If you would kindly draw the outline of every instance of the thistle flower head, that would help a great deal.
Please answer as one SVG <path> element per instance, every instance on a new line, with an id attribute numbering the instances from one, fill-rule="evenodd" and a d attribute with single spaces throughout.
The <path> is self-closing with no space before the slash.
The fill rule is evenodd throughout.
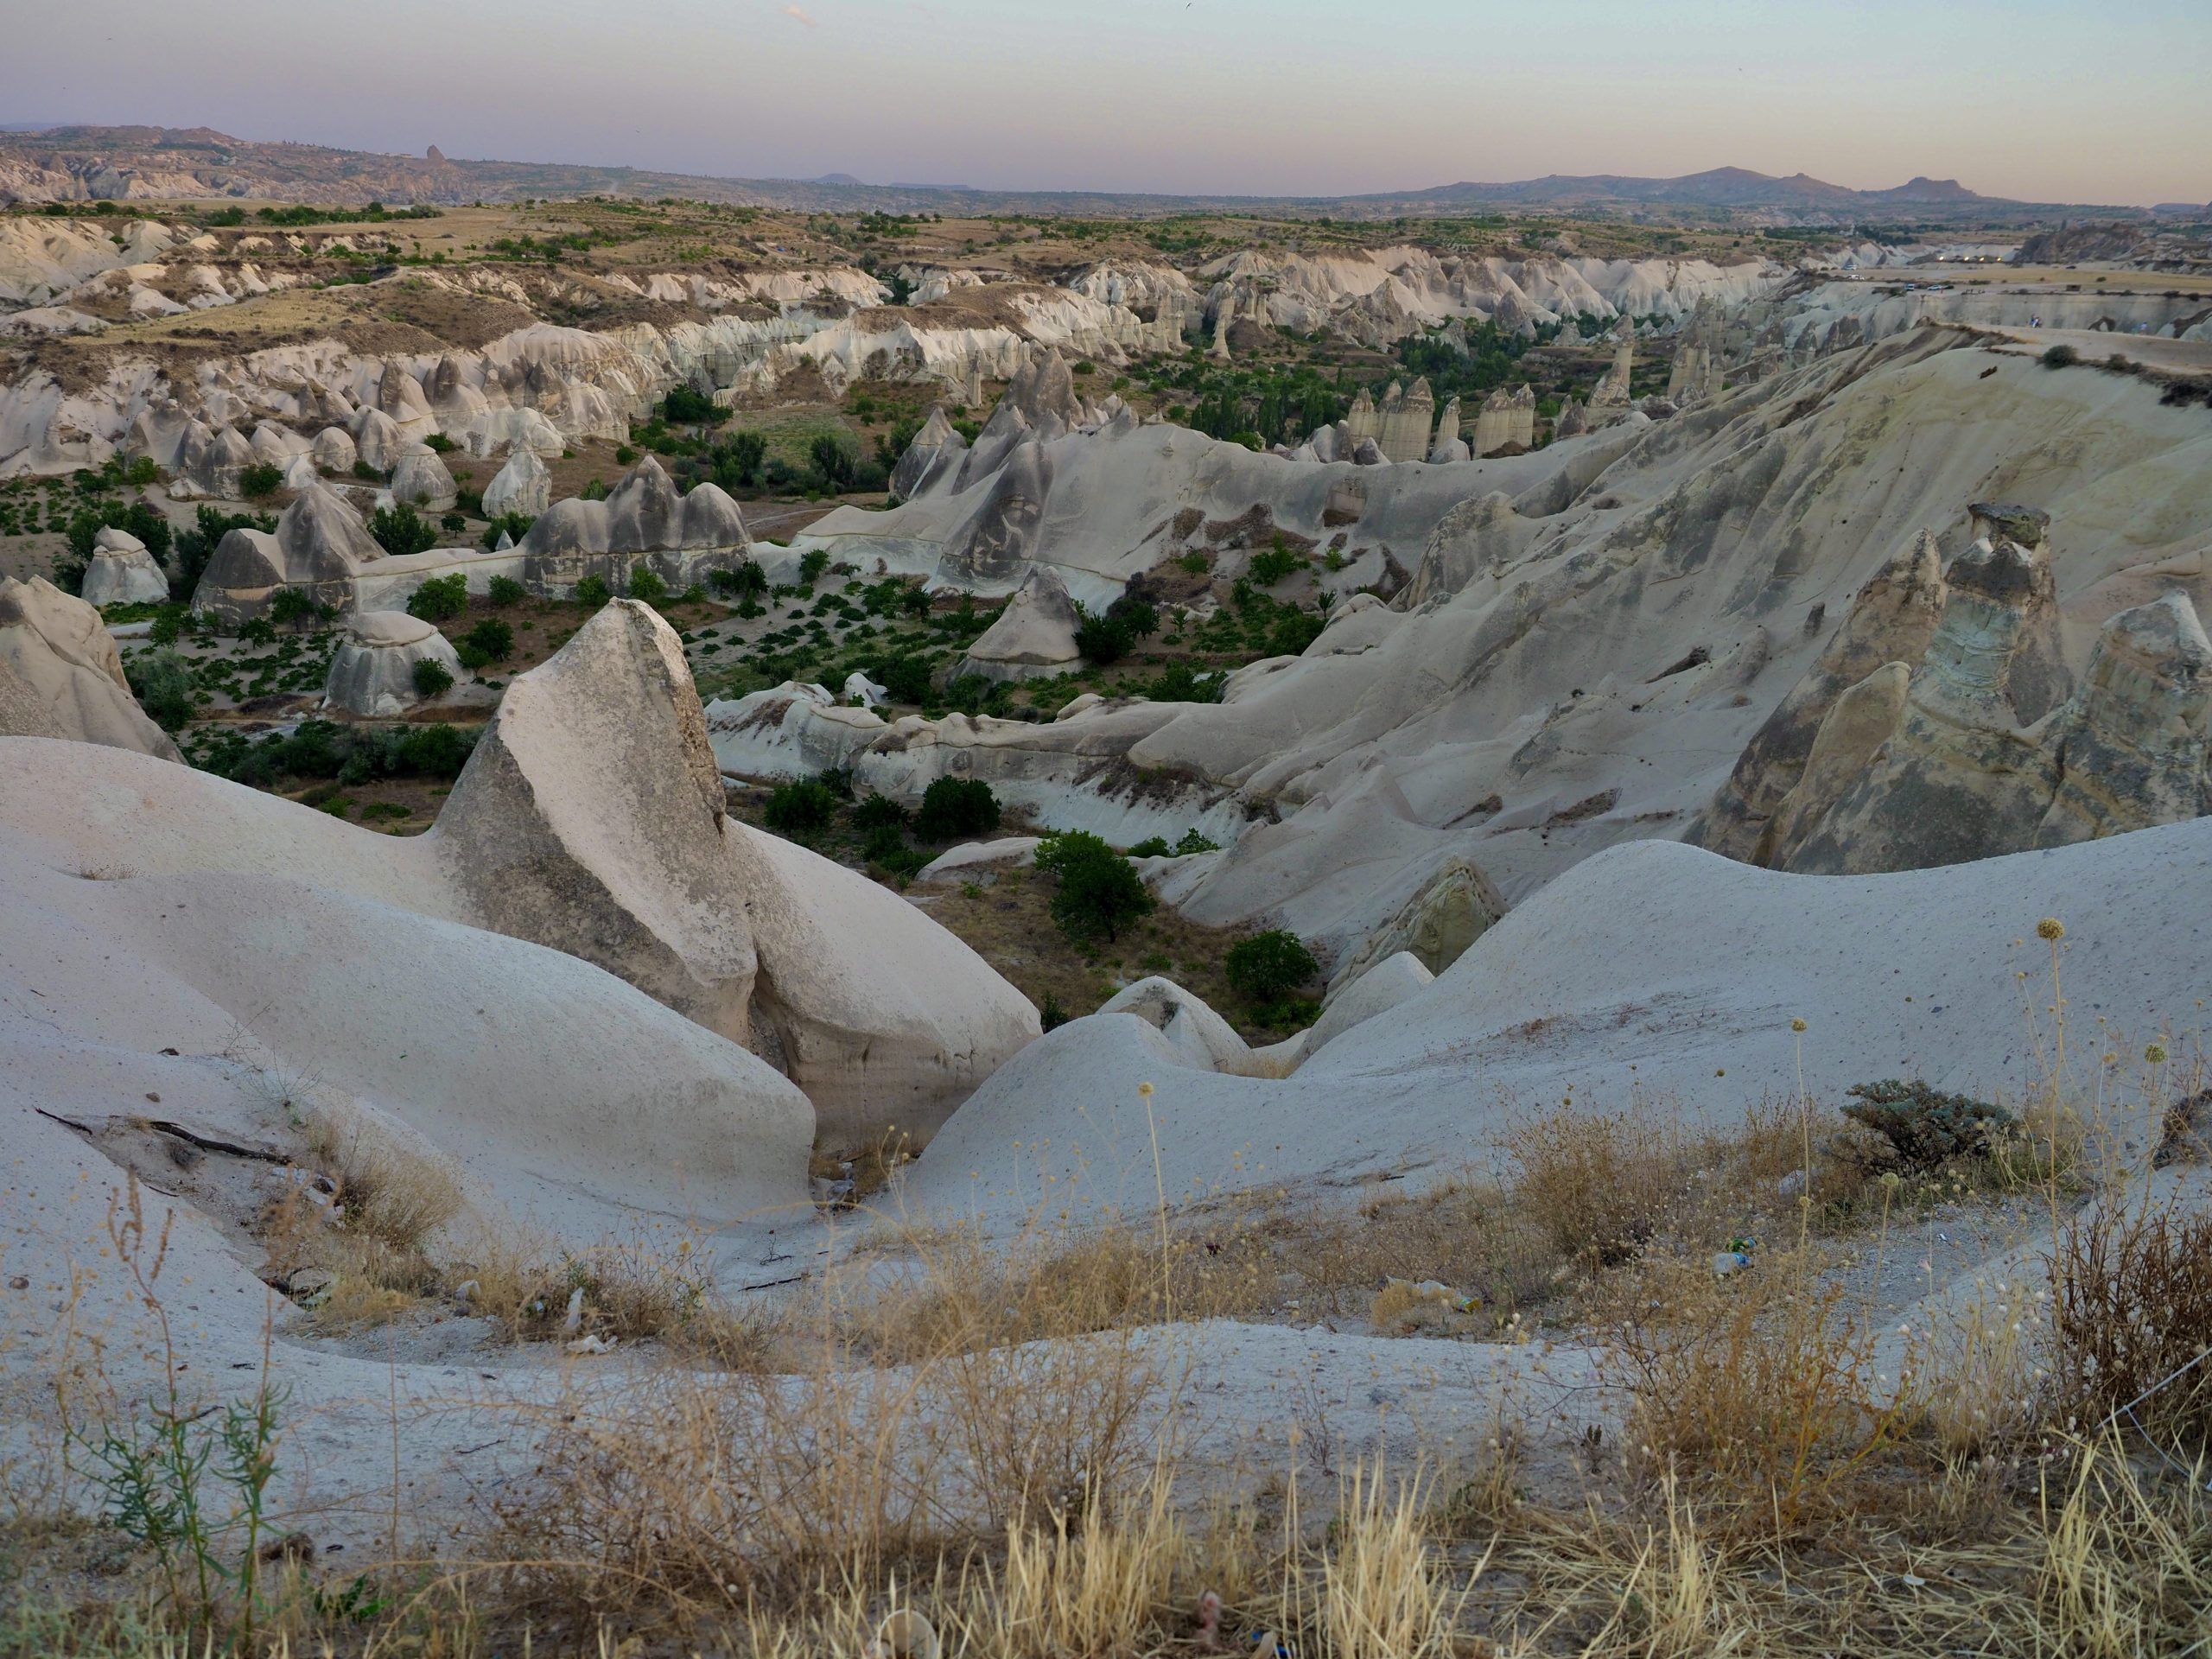
<path id="1" fill-rule="evenodd" d="M 2055 942 L 2064 938 L 2066 930 L 2063 924 L 2056 918 L 2046 917 L 2038 922 L 2036 930 L 2038 937 L 2045 941 Z"/>

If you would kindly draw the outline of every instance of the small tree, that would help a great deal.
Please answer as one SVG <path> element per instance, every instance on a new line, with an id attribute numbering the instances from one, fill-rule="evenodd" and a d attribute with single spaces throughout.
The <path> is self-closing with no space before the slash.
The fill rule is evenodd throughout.
<path id="1" fill-rule="evenodd" d="M 785 834 L 806 834 L 820 830 L 830 824 L 836 806 L 836 798 L 830 789 L 820 781 L 811 779 L 779 785 L 772 791 L 763 815 L 767 828 Z"/>
<path id="2" fill-rule="evenodd" d="M 587 575 L 576 583 L 574 589 L 574 597 L 579 604 L 594 607 L 605 605 L 611 597 L 611 590 L 604 579 L 596 575 Z"/>
<path id="3" fill-rule="evenodd" d="M 268 613 L 271 620 L 279 626 L 295 626 L 316 614 L 319 607 L 308 594 L 298 588 L 284 587 L 277 589 L 270 597 Z"/>
<path id="4" fill-rule="evenodd" d="M 195 707 L 191 671 L 181 658 L 173 650 L 160 650 L 131 664 L 126 671 L 132 691 L 149 716 L 165 730 L 175 732 L 189 721 Z"/>
<path id="5" fill-rule="evenodd" d="M 1275 1002 L 1313 979 L 1319 972 L 1319 963 L 1300 939 L 1286 930 L 1275 929 L 1259 933 L 1232 946 L 1224 956 L 1225 976 L 1232 988 L 1251 1002 L 1263 1004 Z"/>
<path id="6" fill-rule="evenodd" d="M 467 663 L 471 652 L 484 663 L 502 661 L 512 654 L 513 635 L 512 626 L 504 620 L 488 618 L 475 623 L 463 639 L 463 660 Z M 472 667 L 480 666 L 481 663 L 471 663 Z"/>
<path id="7" fill-rule="evenodd" d="M 378 508 L 371 514 L 367 525 L 370 534 L 389 555 L 404 556 L 428 550 L 435 545 L 438 533 L 431 524 L 423 521 L 414 505 L 403 503 L 390 508 Z"/>
<path id="8" fill-rule="evenodd" d="M 981 779 L 939 778 L 928 785 L 913 825 L 917 836 L 925 841 L 940 842 L 962 836 L 984 834 L 998 828 L 1001 821 L 1001 809 L 988 785 Z"/>
<path id="9" fill-rule="evenodd" d="M 238 478 L 242 493 L 250 499 L 263 499 L 274 493 L 283 486 L 283 470 L 273 462 L 259 462 L 243 468 Z"/>
<path id="10" fill-rule="evenodd" d="M 677 385 L 667 393 L 661 405 L 662 416 L 671 425 L 694 425 L 715 423 L 725 413 L 710 396 L 698 392 L 689 385 Z"/>
<path id="11" fill-rule="evenodd" d="M 438 660 L 429 658 L 416 659 L 412 668 L 413 684 L 418 696 L 426 700 L 436 700 L 450 690 L 454 683 L 453 674 Z"/>
<path id="12" fill-rule="evenodd" d="M 464 613 L 467 601 L 466 577 L 459 573 L 425 581 L 409 599 L 406 608 L 409 613 L 433 623 L 442 622 Z"/>
<path id="13" fill-rule="evenodd" d="M 842 493 L 852 486 L 856 470 L 855 457 L 841 434 L 822 433 L 814 437 L 810 446 L 810 460 L 822 487 L 831 493 Z"/>
<path id="14" fill-rule="evenodd" d="M 665 582 L 648 568 L 639 567 L 631 571 L 627 582 L 628 596 L 648 604 L 658 604 L 665 599 L 668 590 Z"/>
<path id="15" fill-rule="evenodd" d="M 2043 353 L 2040 360 L 2045 367 L 2054 369 L 2061 368 L 2076 364 L 2080 359 L 2078 352 L 2071 345 L 2057 344 L 2050 347 Z"/>
<path id="16" fill-rule="evenodd" d="M 1071 938 L 1082 942 L 1103 935 L 1110 942 L 1117 938 L 1120 926 L 1153 911 L 1157 904 L 1131 862 L 1096 836 L 1077 830 L 1052 838 L 1039 847 L 1037 868 L 1058 877 L 1058 889 L 1049 906 L 1054 919 Z"/>
<path id="17" fill-rule="evenodd" d="M 487 600 L 495 607 L 505 608 L 518 602 L 525 597 L 525 589 L 520 582 L 507 575 L 493 575 L 487 585 Z"/>

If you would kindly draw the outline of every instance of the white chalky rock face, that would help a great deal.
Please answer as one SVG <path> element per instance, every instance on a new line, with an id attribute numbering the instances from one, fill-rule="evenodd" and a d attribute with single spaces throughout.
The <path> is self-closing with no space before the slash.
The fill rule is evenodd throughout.
<path id="1" fill-rule="evenodd" d="M 323 707 L 368 717 L 397 717 L 427 700 L 416 680 L 416 664 L 435 662 L 449 677 L 449 690 L 435 700 L 442 702 L 481 690 L 468 685 L 469 675 L 450 644 L 431 623 L 401 612 L 377 611 L 359 613 L 348 619 L 346 637 L 334 654 L 324 692 Z"/>
<path id="2" fill-rule="evenodd" d="M 166 601 L 168 596 L 168 579 L 140 539 L 118 528 L 107 527 L 98 532 L 81 589 L 81 597 L 91 606 Z"/>
<path id="3" fill-rule="evenodd" d="M 360 457 L 353 436 L 343 425 L 332 425 L 317 433 L 311 442 L 309 454 L 314 465 L 322 471 L 340 475 L 350 475 Z"/>
<path id="4" fill-rule="evenodd" d="M 486 515 L 496 517 L 517 512 L 533 517 L 543 513 L 550 505 L 550 473 L 539 455 L 530 447 L 518 447 L 483 492 L 483 507 Z"/>
<path id="5" fill-rule="evenodd" d="M 1039 1028 L 1032 1005 L 963 944 L 890 892 L 816 855 L 726 818 L 720 774 L 678 639 L 647 606 L 614 601 L 553 658 L 512 683 L 433 831 L 447 869 L 492 926 L 586 956 L 704 1025 L 766 1054 L 798 1084 L 841 1135 L 893 1123 L 925 1132 Z"/>
<path id="6" fill-rule="evenodd" d="M 751 543 L 738 504 L 715 485 L 703 482 L 681 495 L 657 458 L 648 455 L 601 501 L 565 499 L 539 516 L 518 546 L 524 561 L 524 580 L 538 593 L 567 593 L 588 575 L 598 575 L 612 588 L 623 587 L 632 567 L 644 563 L 679 592 L 709 569 L 731 567 L 743 557 Z"/>
<path id="7" fill-rule="evenodd" d="M 1014 681 L 1063 673 L 1081 659 L 1076 637 L 1079 620 L 1073 602 L 1058 575 L 1046 566 L 1031 566 L 1000 616 L 971 645 L 953 671 L 955 677 L 973 674 L 991 681 Z"/>
<path id="8" fill-rule="evenodd" d="M 394 465 L 390 488 L 396 501 L 416 506 L 421 511 L 442 512 L 455 505 L 458 487 L 441 456 L 429 447 L 417 445 L 402 451 Z"/>
<path id="9" fill-rule="evenodd" d="M 265 611 L 277 588 L 299 588 L 317 602 L 343 608 L 352 605 L 355 582 L 363 567 L 385 557 L 383 548 L 370 536 L 359 515 L 328 485 L 319 481 L 302 493 L 280 515 L 275 532 L 238 528 L 226 533 L 212 555 L 194 595 L 193 606 L 235 625 Z"/>
<path id="10" fill-rule="evenodd" d="M 0 734 L 65 739 L 121 748 L 173 761 L 181 758 L 173 741 L 141 709 L 129 688 L 117 646 L 93 606 L 58 588 L 41 576 L 27 582 L 0 577 Z"/>

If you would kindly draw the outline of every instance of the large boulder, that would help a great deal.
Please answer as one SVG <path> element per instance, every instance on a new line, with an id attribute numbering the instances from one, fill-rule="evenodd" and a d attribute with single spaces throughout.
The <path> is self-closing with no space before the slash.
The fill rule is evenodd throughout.
<path id="1" fill-rule="evenodd" d="M 0 577 L 0 734 L 59 738 L 117 747 L 175 761 L 181 758 L 169 735 L 144 714 L 130 690 L 116 644 L 92 605 L 58 588 L 41 576 L 25 582 Z"/>
<path id="2" fill-rule="evenodd" d="M 393 469 L 390 486 L 394 501 L 433 512 L 444 512 L 456 505 L 458 486 L 440 455 L 426 445 L 416 444 L 401 450 Z"/>
<path id="3" fill-rule="evenodd" d="M 566 499 L 540 515 L 518 547 L 524 558 L 524 579 L 537 593 L 567 594 L 587 575 L 598 575 L 613 588 L 624 586 L 632 566 L 643 562 L 673 586 L 683 588 L 705 570 L 733 565 L 744 557 L 750 543 L 738 505 L 715 484 L 701 483 L 682 496 L 657 459 L 648 454 L 603 501 Z"/>
<path id="4" fill-rule="evenodd" d="M 119 529 L 109 527 L 99 531 L 81 587 L 81 596 L 90 605 L 166 602 L 169 594 L 167 575 L 140 539 Z"/>
<path id="5" fill-rule="evenodd" d="M 346 636 L 334 654 L 326 683 L 322 707 L 366 717 L 395 717 L 426 701 L 416 683 L 416 665 L 428 660 L 443 667 L 454 688 L 470 691 L 469 676 L 451 645 L 431 623 L 403 612 L 372 611 L 354 614 L 347 620 Z"/>
<path id="6" fill-rule="evenodd" d="M 334 489 L 320 482 L 302 493 L 281 514 L 274 533 L 239 528 L 227 532 L 208 561 L 192 603 L 232 626 L 261 614 L 280 587 L 299 588 L 319 603 L 349 609 L 361 567 L 385 556 L 382 547 L 370 536 L 359 513 Z"/>
<path id="7" fill-rule="evenodd" d="M 350 474 L 361 457 L 353 436 L 342 425 L 332 425 L 316 434 L 310 445 L 309 456 L 314 465 L 321 471 L 337 474 Z"/>
<path id="8" fill-rule="evenodd" d="M 518 512 L 533 518 L 546 512 L 550 504 L 551 475 L 543 461 L 529 446 L 518 447 L 483 492 L 482 505 L 486 515 L 494 518 Z"/>
<path id="9" fill-rule="evenodd" d="M 993 682 L 1016 681 L 1066 672 L 1081 659 L 1076 635 L 1080 619 L 1060 577 L 1049 566 L 1032 565 L 996 620 L 970 645 L 964 658 L 954 667 L 953 677 L 974 675 Z"/>
<path id="10" fill-rule="evenodd" d="M 1505 903 L 1484 873 L 1464 858 L 1452 857 L 1441 863 L 1382 926 L 1375 930 L 1332 975 L 1324 1003 L 1331 1006 L 1370 969 L 1400 954 L 1408 954 L 1432 975 L 1440 975 L 1505 913 Z"/>
<path id="11" fill-rule="evenodd" d="M 816 855 L 727 818 L 721 778 L 679 639 L 646 605 L 618 600 L 601 610 L 552 659 L 512 682 L 433 831 L 445 869 L 486 925 L 593 960 L 688 1016 L 768 1058 L 803 1088 L 837 1133 L 861 1134 L 890 1123 L 925 1131 L 1039 1028 L 1036 1010 L 963 944 L 893 894 Z"/>
<path id="12" fill-rule="evenodd" d="M 352 435 L 357 449 L 357 459 L 378 473 L 390 472 L 410 440 L 398 423 L 376 406 L 365 404 L 355 415 Z"/>

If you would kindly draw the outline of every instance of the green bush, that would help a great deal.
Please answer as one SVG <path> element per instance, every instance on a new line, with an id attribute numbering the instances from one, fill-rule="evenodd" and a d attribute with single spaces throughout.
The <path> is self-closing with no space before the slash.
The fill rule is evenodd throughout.
<path id="1" fill-rule="evenodd" d="M 148 715 L 165 730 L 175 733 L 191 720 L 195 708 L 191 670 L 175 651 L 163 650 L 152 652 L 130 665 L 126 671 L 131 690 Z"/>
<path id="2" fill-rule="evenodd" d="M 1050 906 L 1052 916 L 1071 938 L 1081 942 L 1103 935 L 1109 941 L 1117 938 L 1120 926 L 1153 911 L 1157 904 L 1130 862 L 1094 834 L 1071 830 L 1040 842 L 1036 857 L 1038 869 L 1058 877 L 1058 887 Z"/>
<path id="3" fill-rule="evenodd" d="M 648 604 L 658 604 L 665 599 L 668 590 L 666 582 L 651 569 L 642 566 L 632 570 L 627 580 L 627 592 L 629 597 Z"/>
<path id="4" fill-rule="evenodd" d="M 283 586 L 270 595 L 267 614 L 273 623 L 280 626 L 293 626 L 315 615 L 319 608 L 314 599 L 302 589 Z"/>
<path id="5" fill-rule="evenodd" d="M 638 458 L 638 452 L 627 444 L 618 445 L 614 452 L 614 459 L 617 464 L 626 467 L 634 463 Z"/>
<path id="6" fill-rule="evenodd" d="M 487 586 L 487 599 L 493 607 L 504 608 L 521 601 L 526 595 L 526 591 L 520 582 L 512 577 L 503 575 L 492 576 Z"/>
<path id="7" fill-rule="evenodd" d="M 872 830 L 881 826 L 903 827 L 910 817 L 906 809 L 887 795 L 873 794 L 860 802 L 853 811 L 853 822 L 857 828 Z"/>
<path id="8" fill-rule="evenodd" d="M 2045 368 L 2056 369 L 2077 364 L 2081 359 L 2075 347 L 2064 344 L 2058 344 L 2051 346 L 2042 354 L 2040 360 Z"/>
<path id="9" fill-rule="evenodd" d="M 283 486 L 283 470 L 273 462 L 258 462 L 242 468 L 239 477 L 239 485 L 242 493 L 248 498 L 258 499 L 274 493 Z"/>
<path id="10" fill-rule="evenodd" d="M 434 623 L 442 622 L 464 613 L 467 601 L 466 577 L 458 572 L 449 575 L 425 580 L 410 598 L 406 607 L 409 613 Z"/>
<path id="11" fill-rule="evenodd" d="M 799 578 L 802 587 L 810 589 L 828 568 L 830 557 L 825 550 L 815 549 L 808 551 L 802 556 L 799 567 Z"/>
<path id="12" fill-rule="evenodd" d="M 578 603 L 594 607 L 605 605 L 611 597 L 611 590 L 604 579 L 595 575 L 587 575 L 576 583 L 574 591 L 574 597 Z"/>
<path id="13" fill-rule="evenodd" d="M 424 699 L 434 700 L 443 696 L 454 683 L 453 674 L 441 662 L 430 658 L 419 658 L 412 666 L 412 679 L 416 694 Z"/>
<path id="14" fill-rule="evenodd" d="M 725 413 L 711 397 L 699 392 L 687 385 L 677 385 L 669 391 L 659 406 L 662 417 L 671 424 L 692 425 L 712 423 L 720 420 Z"/>
<path id="15" fill-rule="evenodd" d="M 1195 671 L 1188 664 L 1175 663 L 1144 686 L 1144 695 L 1150 700 L 1200 703 L 1219 703 L 1226 676 L 1222 673 Z"/>
<path id="16" fill-rule="evenodd" d="M 1251 579 L 1263 586 L 1271 585 L 1290 575 L 1305 566 L 1306 559 L 1289 549 L 1279 536 L 1273 545 L 1253 557 L 1249 567 Z"/>
<path id="17" fill-rule="evenodd" d="M 500 535 L 505 532 L 516 544 L 521 543 L 535 522 L 532 516 L 517 511 L 491 518 L 480 538 L 480 544 L 488 550 L 496 548 Z"/>
<path id="18" fill-rule="evenodd" d="M 1232 946 L 1224 956 L 1224 971 L 1230 986 L 1250 1002 L 1259 1004 L 1275 1003 L 1317 976 L 1319 964 L 1295 935 L 1280 928 L 1259 933 Z"/>
<path id="19" fill-rule="evenodd" d="M 328 721 L 307 721 L 289 736 L 272 734 L 257 741 L 239 733 L 224 733 L 196 762 L 202 769 L 259 788 L 291 778 L 334 779 L 348 787 L 385 776 L 424 776 L 450 779 L 461 772 L 480 734 L 474 729 L 465 733 L 449 725 L 378 729 L 340 727 Z"/>
<path id="20" fill-rule="evenodd" d="M 1132 845 L 1128 849 L 1128 855 L 1133 858 L 1144 857 L 1167 856 L 1171 852 L 1170 845 L 1164 837 L 1155 835 Z"/>
<path id="21" fill-rule="evenodd" d="M 709 586 L 715 593 L 726 598 L 755 596 L 766 593 L 769 586 L 765 572 L 756 562 L 747 557 L 734 569 L 710 571 L 708 580 Z"/>
<path id="22" fill-rule="evenodd" d="M 732 495 L 758 486 L 761 480 L 766 456 L 766 439 L 763 434 L 749 431 L 727 433 L 709 452 L 704 470 L 706 478 Z"/>
<path id="23" fill-rule="evenodd" d="M 1077 606 L 1078 620 L 1076 639 L 1079 652 L 1096 665 L 1104 666 L 1122 658 L 1141 640 L 1157 631 L 1160 623 L 1156 608 L 1148 601 L 1128 594 L 1116 600 L 1102 615 Z"/>
<path id="24" fill-rule="evenodd" d="M 461 642 L 487 662 L 503 661 L 512 655 L 514 643 L 512 628 L 507 621 L 499 619 L 486 619 L 475 623 Z"/>
<path id="25" fill-rule="evenodd" d="M 194 528 L 177 534 L 175 539 L 175 558 L 171 578 L 171 598 L 177 603 L 189 603 L 207 563 L 225 536 L 234 528 L 274 531 L 276 518 L 265 514 L 229 514 L 204 503 L 196 509 Z"/>
<path id="26" fill-rule="evenodd" d="M 809 448 L 810 460 L 818 486 L 828 492 L 838 494 L 852 488 L 857 471 L 857 458 L 842 434 L 821 433 L 813 439 Z"/>
<path id="27" fill-rule="evenodd" d="M 1040 1027 L 1043 1031 L 1049 1032 L 1068 1022 L 1071 1016 L 1061 1004 L 1054 993 L 1047 992 L 1039 1007 Z"/>
<path id="28" fill-rule="evenodd" d="M 914 655 L 906 655 L 878 660 L 868 671 L 870 678 L 883 685 L 892 701 L 921 705 L 929 700 L 932 688 L 932 673 L 929 662 Z"/>
<path id="29" fill-rule="evenodd" d="M 785 834 L 807 834 L 824 830 L 832 820 L 837 802 L 832 790 L 817 779 L 779 785 L 772 791 L 763 813 L 767 828 Z"/>
<path id="30" fill-rule="evenodd" d="M 370 534 L 389 555 L 404 556 L 429 550 L 436 544 L 437 533 L 432 525 L 423 520 L 413 505 L 402 503 L 390 508 L 378 508 L 372 513 L 366 524 Z"/>
<path id="31" fill-rule="evenodd" d="M 1952 1159 L 1986 1154 L 1992 1134 L 2014 1127 L 2018 1120 L 2005 1108 L 1965 1096 L 1942 1093 L 1923 1082 L 1891 1080 L 1854 1085 L 1846 1091 L 1855 1099 L 1840 1108 L 1846 1116 L 1875 1131 L 1889 1142 L 1904 1166 L 1919 1169 L 1934 1168 Z"/>
<path id="32" fill-rule="evenodd" d="M 602 480 L 594 478 L 585 484 L 580 493 L 580 498 L 585 500 L 602 501 L 607 499 L 610 493 L 609 488 Z"/>
<path id="33" fill-rule="evenodd" d="M 940 842 L 987 833 L 1000 827 L 1002 810 L 988 785 L 981 779 L 939 778 L 928 785 L 913 823 L 917 837 L 927 842 Z"/>

